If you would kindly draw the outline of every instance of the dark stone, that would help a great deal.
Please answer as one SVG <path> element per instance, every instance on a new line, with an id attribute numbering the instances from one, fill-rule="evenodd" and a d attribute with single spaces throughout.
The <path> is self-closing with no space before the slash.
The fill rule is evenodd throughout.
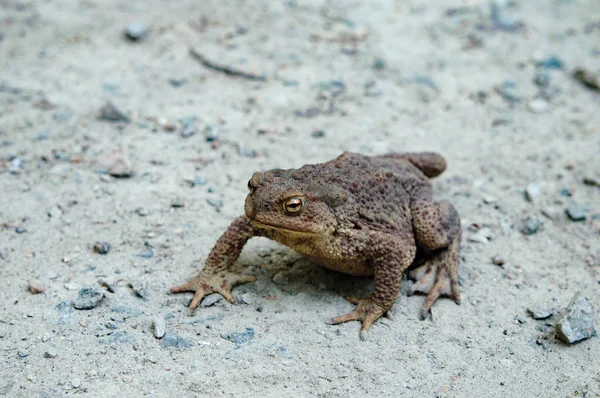
<path id="1" fill-rule="evenodd" d="M 111 102 L 107 102 L 100 110 L 99 118 L 103 120 L 114 122 L 124 122 L 129 123 L 130 120 L 128 116 L 126 115 L 112 104 Z"/>
<path id="2" fill-rule="evenodd" d="M 322 130 L 316 130 L 312 132 L 311 135 L 314 138 L 321 138 L 325 136 L 325 132 Z"/>
<path id="3" fill-rule="evenodd" d="M 79 297 L 73 301 L 73 307 L 79 310 L 89 310 L 97 307 L 104 298 L 104 292 L 98 289 L 91 287 L 87 287 L 81 289 L 79 293 Z"/>
<path id="4" fill-rule="evenodd" d="M 557 57 L 553 56 L 551 57 L 541 61 L 537 64 L 538 66 L 547 69 L 563 69 L 564 65 L 562 61 Z"/>
<path id="5" fill-rule="evenodd" d="M 111 249 L 111 245 L 107 242 L 98 242 L 94 244 L 93 249 L 96 253 L 103 255 L 107 254 L 110 250 Z"/>
<path id="6" fill-rule="evenodd" d="M 241 332 L 236 332 L 228 334 L 221 334 L 221 337 L 236 344 L 239 348 L 239 346 L 252 340 L 255 332 L 252 328 L 245 328 L 245 330 Z"/>
<path id="7" fill-rule="evenodd" d="M 567 207 L 566 212 L 569 218 L 573 221 L 584 221 L 586 218 L 586 214 L 589 210 L 581 206 L 576 204 L 572 204 Z"/>
<path id="8" fill-rule="evenodd" d="M 527 235 L 532 235 L 538 232 L 541 226 L 540 222 L 536 219 L 531 217 L 527 217 L 521 221 L 519 229 L 522 234 Z"/>
<path id="9" fill-rule="evenodd" d="M 134 41 L 139 41 L 143 39 L 147 36 L 148 32 L 148 26 L 142 23 L 132 23 L 127 26 L 125 30 L 125 35 L 129 40 Z"/>
<path id="10" fill-rule="evenodd" d="M 166 332 L 161 340 L 161 346 L 164 348 L 177 348 L 175 349 L 190 348 L 194 344 L 187 339 L 179 335 L 170 332 Z"/>
<path id="11" fill-rule="evenodd" d="M 593 308 L 584 297 L 575 295 L 569 304 L 565 315 L 558 323 L 556 328 L 559 339 L 568 344 L 572 344 L 579 341 L 589 338 L 596 335 L 594 320 L 594 313 Z"/>
<path id="12" fill-rule="evenodd" d="M 534 319 L 538 320 L 542 320 L 550 318 L 553 314 L 551 310 L 543 308 L 538 307 L 534 307 L 532 308 L 528 308 L 527 311 L 530 316 Z"/>

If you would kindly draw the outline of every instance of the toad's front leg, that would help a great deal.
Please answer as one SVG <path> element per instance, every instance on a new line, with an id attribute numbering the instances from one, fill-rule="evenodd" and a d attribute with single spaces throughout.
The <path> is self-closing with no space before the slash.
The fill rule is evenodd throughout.
<path id="1" fill-rule="evenodd" d="M 330 322 L 336 324 L 356 320 L 362 321 L 362 328 L 360 334 L 362 340 L 366 340 L 368 331 L 372 324 L 389 310 L 394 303 L 398 295 L 404 270 L 410 266 L 416 254 L 416 246 L 413 238 L 408 236 L 403 239 L 396 236 L 387 235 L 382 233 L 371 233 L 364 249 L 372 260 L 374 268 L 374 289 L 369 297 L 361 299 L 347 296 L 347 300 L 357 305 L 355 310 L 347 314 L 335 317 Z"/>
<path id="2" fill-rule="evenodd" d="M 184 284 L 171 289 L 173 293 L 191 291 L 195 293 L 189 307 L 193 311 L 205 296 L 211 293 L 218 293 L 231 303 L 235 302 L 231 290 L 234 286 L 256 280 L 254 276 L 240 274 L 229 271 L 230 268 L 239 256 L 246 242 L 251 238 L 259 235 L 258 231 L 251 226 L 246 216 L 240 216 L 231 224 L 224 234 L 220 237 L 211 251 L 205 263 L 205 267 L 195 278 Z"/>

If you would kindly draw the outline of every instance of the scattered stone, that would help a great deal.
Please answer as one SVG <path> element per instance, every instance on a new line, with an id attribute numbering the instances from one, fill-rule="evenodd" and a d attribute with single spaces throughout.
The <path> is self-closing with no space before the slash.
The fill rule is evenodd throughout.
<path id="1" fill-rule="evenodd" d="M 236 332 L 227 334 L 225 333 L 221 334 L 222 338 L 232 342 L 238 346 L 239 346 L 252 340 L 254 336 L 255 332 L 252 328 L 245 328 L 245 331 L 241 332 Z"/>
<path id="2" fill-rule="evenodd" d="M 207 203 L 213 207 L 214 207 L 217 212 L 220 212 L 224 204 L 225 203 L 221 200 L 220 200 L 209 198 L 208 200 L 207 198 Z"/>
<path id="3" fill-rule="evenodd" d="M 578 341 L 589 338 L 596 335 L 593 312 L 593 308 L 583 296 L 575 295 L 572 299 L 567 308 L 566 313 L 558 323 L 556 328 L 559 339 L 568 344 L 572 344 Z"/>
<path id="4" fill-rule="evenodd" d="M 212 293 L 205 297 L 202 301 L 200 305 L 200 306 L 205 308 L 211 306 L 215 304 L 223 299 L 222 295 L 221 295 L 217 293 Z"/>
<path id="5" fill-rule="evenodd" d="M 582 84 L 589 89 L 600 92 L 600 74 L 594 74 L 591 72 L 581 68 L 577 68 L 573 73 L 573 78 L 578 81 Z"/>
<path id="6" fill-rule="evenodd" d="M 247 157 L 249 158 L 253 158 L 257 157 L 258 154 L 256 150 L 251 148 L 245 147 L 238 145 L 237 150 L 238 154 L 241 156 Z"/>
<path id="7" fill-rule="evenodd" d="M 488 243 L 491 239 L 491 232 L 489 229 L 485 228 L 481 228 L 472 234 L 468 237 L 468 241 L 475 243 Z"/>
<path id="8" fill-rule="evenodd" d="M 381 88 L 381 85 L 376 81 L 370 81 L 365 84 L 365 96 L 372 97 L 374 97 L 381 96 L 383 92 Z"/>
<path id="9" fill-rule="evenodd" d="M 566 209 L 566 213 L 571 220 L 574 221 L 584 221 L 586 218 L 586 214 L 589 210 L 577 204 L 570 204 Z"/>
<path id="10" fill-rule="evenodd" d="M 73 301 L 73 307 L 79 310 L 89 310 L 94 308 L 98 306 L 104 298 L 104 292 L 98 289 L 91 287 L 86 287 L 81 289 L 79 293 L 79 297 Z"/>
<path id="11" fill-rule="evenodd" d="M 524 24 L 516 21 L 514 19 L 504 16 L 501 11 L 500 6 L 495 2 L 490 2 L 490 18 L 493 23 L 495 28 L 509 32 L 515 32 L 523 28 Z"/>
<path id="12" fill-rule="evenodd" d="M 125 34 L 126 38 L 134 42 L 139 41 L 143 39 L 147 36 L 148 32 L 148 25 L 141 23 L 132 23 L 127 26 L 125 30 Z"/>
<path id="13" fill-rule="evenodd" d="M 564 65 L 562 61 L 557 57 L 555 55 L 544 60 L 538 61 L 537 66 L 547 69 L 563 69 Z"/>
<path id="14" fill-rule="evenodd" d="M 21 226 L 19 226 L 15 228 L 15 232 L 18 234 L 22 234 L 27 232 L 27 229 Z"/>
<path id="15" fill-rule="evenodd" d="M 116 330 L 118 328 L 117 325 L 113 322 L 107 322 L 105 325 L 105 326 L 107 329 Z"/>
<path id="16" fill-rule="evenodd" d="M 525 192 L 525 197 L 527 201 L 532 202 L 536 202 L 539 197 L 540 193 L 540 189 L 538 184 L 533 183 L 526 185 Z"/>
<path id="17" fill-rule="evenodd" d="M 138 281 L 130 283 L 128 285 L 136 294 L 138 296 L 143 299 L 147 299 L 147 295 L 148 285 L 147 281 L 142 282 Z"/>
<path id="18" fill-rule="evenodd" d="M 152 258 L 154 255 L 153 251 L 150 249 L 146 249 L 141 251 L 136 254 L 137 257 L 148 258 Z"/>
<path id="19" fill-rule="evenodd" d="M 599 187 L 600 185 L 600 180 L 589 176 L 587 176 L 583 178 L 583 182 L 585 185 Z"/>
<path id="20" fill-rule="evenodd" d="M 499 255 L 497 255 L 493 257 L 492 260 L 495 265 L 500 266 L 504 265 L 506 262 L 504 258 Z"/>
<path id="21" fill-rule="evenodd" d="M 528 217 L 522 220 L 521 220 L 519 229 L 522 234 L 527 235 L 532 235 L 538 232 L 541 226 L 541 223 L 536 219 L 532 217 Z"/>
<path id="22" fill-rule="evenodd" d="M 20 349 L 17 353 L 18 357 L 23 359 L 24 358 L 28 357 L 29 355 L 29 353 L 25 351 L 21 350 Z"/>
<path id="23" fill-rule="evenodd" d="M 550 310 L 545 308 L 536 307 L 532 307 L 534 308 L 528 308 L 527 311 L 528 313 L 533 319 L 538 320 L 542 320 L 550 318 L 553 314 L 554 313 Z"/>
<path id="24" fill-rule="evenodd" d="M 548 74 L 546 73 L 537 73 L 534 79 L 534 82 L 537 86 L 542 87 L 546 87 L 548 86 L 550 82 L 550 78 Z"/>
<path id="25" fill-rule="evenodd" d="M 107 254 L 110 250 L 111 249 L 111 245 L 107 242 L 96 242 L 93 246 L 93 251 L 99 254 L 103 255 Z"/>
<path id="26" fill-rule="evenodd" d="M 380 71 L 382 71 L 384 68 L 385 70 L 385 62 L 384 60 L 380 58 L 376 58 L 373 64 L 374 69 Z"/>
<path id="27" fill-rule="evenodd" d="M 539 98 L 538 99 L 534 99 L 530 101 L 529 100 L 528 106 L 529 110 L 533 113 L 534 113 L 538 114 L 547 112 L 549 109 L 550 105 L 546 100 Z"/>
<path id="28" fill-rule="evenodd" d="M 485 204 L 492 205 L 496 203 L 497 202 L 497 198 L 492 196 L 487 195 L 482 198 L 482 199 Z"/>
<path id="29" fill-rule="evenodd" d="M 254 296 L 250 293 L 244 293 L 238 298 L 238 302 L 244 304 L 248 305 L 252 305 L 254 302 Z"/>
<path id="30" fill-rule="evenodd" d="M 139 207 L 135 209 L 135 213 L 140 216 L 143 217 L 147 216 L 149 214 L 147 210 L 143 207 Z"/>
<path id="31" fill-rule="evenodd" d="M 76 377 L 71 380 L 71 384 L 73 387 L 74 388 L 79 388 L 81 386 L 81 382 L 80 378 Z"/>
<path id="32" fill-rule="evenodd" d="M 29 291 L 33 294 L 39 294 L 43 292 L 44 292 L 44 286 L 41 280 L 34 280 L 30 282 L 29 281 L 28 287 Z"/>
<path id="33" fill-rule="evenodd" d="M 133 171 L 131 164 L 120 149 L 116 148 L 105 151 L 98 160 L 99 164 L 105 169 L 108 174 L 116 178 L 127 178 L 132 176 L 134 172 Z"/>
<path id="34" fill-rule="evenodd" d="M 98 279 L 98 281 L 97 281 L 99 285 L 107 289 L 107 291 L 111 293 L 115 293 L 115 292 L 113 288 L 108 282 L 103 279 Z"/>
<path id="35" fill-rule="evenodd" d="M 129 117 L 124 113 L 118 109 L 115 105 L 108 101 L 105 105 L 100 108 L 99 119 L 112 122 L 122 122 L 129 123 L 130 121 Z"/>
<path id="36" fill-rule="evenodd" d="M 314 138 L 321 138 L 325 136 L 325 132 L 322 130 L 316 130 L 312 132 L 311 135 Z"/>
<path id="37" fill-rule="evenodd" d="M 187 82 L 187 80 L 183 79 L 172 78 L 167 81 L 174 87 L 177 88 L 181 86 Z"/>
<path id="38" fill-rule="evenodd" d="M 152 320 L 152 330 L 155 337 L 159 339 L 163 338 L 166 332 L 166 322 L 163 316 L 155 316 Z"/>
<path id="39" fill-rule="evenodd" d="M 172 208 L 181 208 L 185 207 L 186 203 L 184 199 L 180 197 L 177 197 L 172 200 L 171 205 Z"/>
<path id="40" fill-rule="evenodd" d="M 52 348 L 45 351 L 44 355 L 44 358 L 52 359 L 57 357 L 58 355 L 56 350 Z"/>
<path id="41" fill-rule="evenodd" d="M 562 188 L 559 193 L 561 197 L 562 196 L 567 197 L 571 197 L 572 195 L 572 191 L 571 193 L 570 189 L 565 187 L 566 188 Z"/>
<path id="42" fill-rule="evenodd" d="M 189 118 L 185 120 L 184 119 L 183 127 L 179 135 L 183 138 L 189 138 L 196 134 L 197 130 L 197 127 L 195 122 L 195 118 Z"/>
<path id="43" fill-rule="evenodd" d="M 211 125 L 207 125 L 204 130 L 204 134 L 206 142 L 211 142 L 219 140 L 220 136 L 219 128 L 217 126 Z"/>
<path id="44" fill-rule="evenodd" d="M 286 271 L 281 271 L 274 275 L 272 279 L 275 284 L 280 285 L 287 285 L 290 283 L 289 278 L 289 273 Z"/>
<path id="45" fill-rule="evenodd" d="M 164 348 L 174 348 L 178 349 L 185 348 L 189 348 L 194 345 L 187 339 L 179 335 L 172 333 L 168 332 L 164 334 L 161 340 L 161 346 Z"/>
<path id="46" fill-rule="evenodd" d="M 192 179 L 185 179 L 185 183 L 186 182 L 192 187 L 194 187 L 204 185 L 208 182 L 207 181 L 205 178 L 199 176 Z"/>

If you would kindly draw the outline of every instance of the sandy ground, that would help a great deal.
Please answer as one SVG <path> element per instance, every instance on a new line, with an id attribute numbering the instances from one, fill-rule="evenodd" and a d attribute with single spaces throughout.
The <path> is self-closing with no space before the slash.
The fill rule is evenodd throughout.
<path id="1" fill-rule="evenodd" d="M 579 292 L 600 311 L 600 189 L 593 181 L 600 181 L 600 93 L 587 88 L 571 76 L 576 67 L 600 73 L 600 6 L 597 0 L 499 2 L 495 8 L 485 1 L 382 2 L 282 1 L 0 1 L 0 314 L 0 395 L 53 397 L 76 394 L 95 396 L 300 396 L 531 397 L 600 396 L 600 340 L 597 336 L 570 346 L 555 339 L 555 325 L 573 295 Z M 324 321 L 353 309 L 341 296 L 367 294 L 372 281 L 324 271 L 287 248 L 264 239 L 251 240 L 237 264 L 259 280 L 235 289 L 236 306 L 222 300 L 190 315 L 186 307 L 192 294 L 172 295 L 168 289 L 195 276 L 218 236 L 243 209 L 247 181 L 253 171 L 327 161 L 348 150 L 368 154 L 422 150 L 438 151 L 448 159 L 449 169 L 434 182 L 436 197 L 450 200 L 460 212 L 465 232 L 461 252 L 462 306 L 442 299 L 433 307 L 433 320 L 420 321 L 417 316 L 424 297 L 400 295 L 390 318 L 375 323 L 368 342 L 359 341 L 359 322 L 330 326 Z M 191 46 L 209 60 L 267 78 L 261 81 L 214 72 L 189 55 Z M 107 176 L 107 161 L 116 148 L 130 161 L 134 174 L 130 179 Z M 105 299 L 92 310 L 77 310 L 71 305 L 86 285 L 104 291 Z M 130 121 L 112 122 L 98 118 L 101 107 L 110 100 Z M 148 25 L 148 36 L 134 43 L 124 37 L 124 28 L 133 21 Z M 167 335 L 159 341 L 150 327 L 155 317 L 166 319 Z M 526 311 L 537 306 L 555 313 L 549 320 L 533 320 Z M 573 222 L 564 212 L 571 204 L 585 210 L 585 221 Z M 105 256 L 92 251 L 95 242 L 109 242 L 110 250 Z M 33 295 L 27 285 L 37 279 L 44 292 Z M 129 285 L 147 287 L 139 297 Z M 494 265 L 493 256 L 503 257 L 504 265 Z M 524 198 L 528 185 L 532 201 Z"/>

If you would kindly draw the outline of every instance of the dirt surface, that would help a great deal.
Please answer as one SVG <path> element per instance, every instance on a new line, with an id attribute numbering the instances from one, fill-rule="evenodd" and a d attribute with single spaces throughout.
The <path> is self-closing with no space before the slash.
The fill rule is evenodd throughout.
<path id="1" fill-rule="evenodd" d="M 600 7 L 597 0 L 427 2 L 236 1 L 0 1 L 0 281 L 0 395 L 50 397 L 86 393 L 91 396 L 415 396 L 420 397 L 599 396 L 600 390 L 600 339 L 596 336 L 570 346 L 556 339 L 555 327 L 572 297 L 579 291 L 599 314 L 600 301 L 600 92 L 572 76 L 577 68 L 600 74 Z M 417 319 L 424 298 L 400 296 L 389 318 L 373 325 L 368 342 L 359 341 L 359 322 L 330 326 L 325 320 L 354 308 L 342 296 L 368 294 L 371 280 L 325 271 L 285 247 L 261 238 L 250 241 L 238 263 L 241 271 L 257 276 L 258 281 L 235 288 L 236 306 L 221 300 L 190 315 L 186 307 L 192 294 L 172 295 L 168 289 L 195 276 L 216 239 L 243 209 L 247 181 L 255 169 L 288 168 L 329 160 L 346 150 L 369 154 L 421 150 L 438 151 L 448 159 L 449 169 L 433 182 L 437 198 L 450 200 L 461 214 L 464 232 L 461 255 L 462 306 L 442 299 L 433 307 L 433 321 Z M 125 27 L 135 22 L 147 25 L 146 35 L 135 42 L 124 36 Z M 526 310 L 537 306 L 554 314 L 546 320 L 534 320 Z M 117 121 L 98 117 L 108 101 L 120 112 L 103 115 Z M 162 340 L 154 336 L 166 327 Z"/>

